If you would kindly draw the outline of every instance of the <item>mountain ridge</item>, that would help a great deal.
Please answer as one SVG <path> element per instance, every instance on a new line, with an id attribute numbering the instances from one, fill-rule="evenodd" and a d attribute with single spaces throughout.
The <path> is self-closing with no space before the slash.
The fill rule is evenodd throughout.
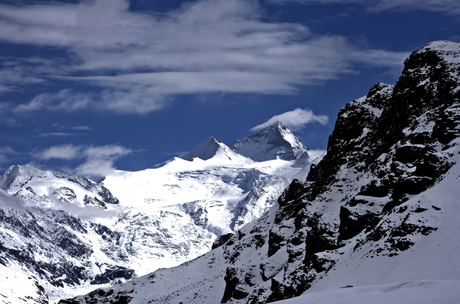
<path id="1" fill-rule="evenodd" d="M 42 170 L 29 165 L 9 167 L 0 178 L 0 266 L 8 276 L 15 276 L 15 280 L 5 281 L 7 277 L 0 277 L 0 284 L 11 287 L 11 293 L 0 290 L 0 295 L 11 300 L 28 296 L 31 303 L 48 303 L 89 291 L 98 286 L 117 284 L 163 267 L 171 267 L 194 258 L 210 250 L 219 239 L 227 237 L 249 222 L 258 217 L 273 204 L 295 175 L 308 173 L 309 162 L 302 166 L 293 166 L 294 161 L 271 160 L 259 163 L 237 154 L 215 137 L 210 137 L 189 153 L 189 160 L 175 158 L 154 168 L 135 172 L 117 171 L 97 182 L 78 176 L 69 175 L 49 170 Z M 22 293 L 15 285 L 27 287 Z"/>

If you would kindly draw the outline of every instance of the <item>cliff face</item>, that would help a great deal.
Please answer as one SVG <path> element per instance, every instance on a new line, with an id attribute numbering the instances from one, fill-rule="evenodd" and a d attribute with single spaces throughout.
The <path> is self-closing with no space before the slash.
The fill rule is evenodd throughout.
<path id="1" fill-rule="evenodd" d="M 423 200 L 415 201 L 414 197 L 433 187 L 456 162 L 460 123 L 459 64 L 460 44 L 439 41 L 431 43 L 413 54 L 406 60 L 404 71 L 395 86 L 379 83 L 373 87 L 366 96 L 348 104 L 340 111 L 334 131 L 329 139 L 327 154 L 319 164 L 311 170 L 306 183 L 293 183 L 279 199 L 280 208 L 275 221 L 280 224 L 294 218 L 295 226 L 294 233 L 287 239 L 278 237 L 276 230 L 272 229 L 271 235 L 276 244 L 295 241 L 305 244 L 303 263 L 280 283 L 270 299 L 281 299 L 296 295 L 307 289 L 321 275 L 337 262 L 334 258 L 317 258 L 353 243 L 353 252 L 364 245 L 375 248 L 368 255 L 394 256 L 415 246 L 414 235 L 425 236 L 438 229 L 421 218 L 422 213 L 430 209 L 436 211 L 437 206 L 423 206 Z"/>
<path id="2" fill-rule="evenodd" d="M 278 204 L 258 220 L 245 226 L 221 246 L 199 258 L 176 268 L 160 270 L 148 276 L 132 280 L 125 285 L 111 289 L 101 290 L 62 303 L 92 303 L 96 301 L 117 302 L 120 297 L 134 303 L 145 301 L 167 303 L 265 303 L 297 296 L 308 290 L 318 290 L 354 285 L 365 285 L 425 279 L 460 279 L 460 265 L 450 260 L 460 254 L 458 228 L 460 209 L 457 199 L 460 191 L 456 185 L 460 170 L 459 154 L 460 132 L 460 44 L 440 41 L 428 44 L 407 59 L 403 73 L 396 85 L 377 84 L 370 90 L 368 95 L 349 103 L 340 111 L 334 131 L 329 139 L 327 156 L 311 170 L 305 183 L 295 179 L 278 200 Z"/>
<path id="3" fill-rule="evenodd" d="M 458 44 L 439 41 L 431 43 L 414 53 L 406 60 L 404 70 L 396 85 L 378 84 L 372 88 L 367 96 L 350 103 L 339 112 L 335 129 L 329 139 L 327 155 L 321 163 L 309 174 L 308 181 L 315 181 L 316 186 L 312 191 L 312 199 L 333 183 L 341 165 L 360 162 L 368 168 L 367 170 L 377 175 L 391 176 L 398 181 L 392 181 L 393 186 L 389 186 L 388 192 L 393 192 L 409 176 L 403 177 L 395 167 L 392 172 L 382 172 L 382 164 L 398 161 L 404 163 L 418 161 L 418 171 L 415 175 L 431 177 L 431 182 L 448 168 L 433 168 L 429 163 L 433 165 L 439 161 L 438 149 L 445 150 L 450 141 L 458 136 L 457 121 L 458 121 L 457 104 L 460 94 L 458 89 L 459 83 Z M 378 159 L 385 153 L 386 159 Z M 420 172 L 425 169 L 429 172 Z"/>

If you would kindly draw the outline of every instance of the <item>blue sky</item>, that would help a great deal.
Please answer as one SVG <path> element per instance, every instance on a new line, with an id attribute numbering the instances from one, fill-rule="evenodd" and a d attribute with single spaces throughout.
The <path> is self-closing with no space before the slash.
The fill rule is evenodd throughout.
<path id="1" fill-rule="evenodd" d="M 0 5 L 0 167 L 2 171 L 14 164 L 32 164 L 42 168 L 86 175 L 107 174 L 113 169 L 138 170 L 146 168 L 190 150 L 208 136 L 217 136 L 227 144 L 252 134 L 269 121 L 281 119 L 312 149 L 325 149 L 339 110 L 348 102 L 365 95 L 373 85 L 380 82 L 395 83 L 403 67 L 404 58 L 432 40 L 460 41 L 460 3 L 456 0 L 267 0 L 200 0 L 196 1 L 154 0 L 35 1 L 3 0 Z"/>

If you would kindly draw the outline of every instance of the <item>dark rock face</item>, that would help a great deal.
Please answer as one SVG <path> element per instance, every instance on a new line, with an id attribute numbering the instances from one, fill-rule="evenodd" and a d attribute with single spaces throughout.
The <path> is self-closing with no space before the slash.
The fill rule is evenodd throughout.
<path id="1" fill-rule="evenodd" d="M 221 236 L 213 243 L 212 248 L 213 249 L 215 249 L 223 245 L 229 240 L 232 235 L 233 237 L 233 233 L 229 233 Z"/>
<path id="2" fill-rule="evenodd" d="M 123 293 L 114 294 L 113 290 L 106 291 L 99 289 L 98 289 L 94 291 L 85 296 L 85 303 L 90 304 L 105 303 L 104 299 L 107 297 L 112 296 L 114 300 L 110 303 L 117 304 L 126 304 L 130 302 L 132 298 Z M 73 299 L 69 299 L 67 300 L 61 300 L 60 299 L 59 304 L 80 304 L 83 302 Z"/>
<path id="3" fill-rule="evenodd" d="M 249 294 L 247 292 L 243 290 L 238 288 L 239 284 L 241 283 L 237 275 L 237 270 L 233 268 L 227 268 L 225 277 L 224 278 L 226 283 L 226 287 L 224 293 L 221 303 L 228 303 L 226 302 L 233 298 L 238 300 L 246 298 Z"/>
<path id="4" fill-rule="evenodd" d="M 104 284 L 109 283 L 119 278 L 123 278 L 127 280 L 132 278 L 134 271 L 134 270 L 126 268 L 127 267 L 117 266 L 109 266 L 110 268 L 105 270 L 104 274 L 99 274 L 95 276 L 94 280 L 93 280 L 89 283 L 92 285 Z"/>
<path id="5" fill-rule="evenodd" d="M 447 150 L 451 145 L 451 141 L 460 136 L 459 91 L 454 89 L 459 86 L 458 69 L 444 60 L 444 51 L 436 43 L 413 53 L 406 61 L 403 73 L 395 86 L 380 83 L 371 88 L 367 96 L 347 104 L 339 113 L 335 128 L 328 142 L 327 154 L 317 166 L 312 167 L 305 184 L 295 180 L 278 200 L 279 206 L 274 225 L 269 232 L 267 257 L 274 257 L 285 249 L 288 255 L 283 276 L 274 278 L 273 274 L 262 276 L 272 282 L 268 296 L 257 296 L 249 294 L 246 300 L 256 297 L 260 303 L 269 302 L 293 297 L 305 291 L 320 273 L 325 273 L 334 266 L 334 260 L 320 257 L 319 253 L 327 253 L 346 244 L 350 239 L 359 238 L 355 251 L 364 243 L 384 240 L 385 246 L 374 253 L 392 256 L 415 245 L 408 235 L 427 235 L 437 228 L 404 221 L 389 226 L 381 224 L 384 218 L 392 212 L 400 212 L 408 218 L 410 213 L 419 212 L 425 208 L 396 209 L 413 195 L 419 194 L 433 185 L 451 166 Z M 328 223 L 322 214 L 314 213 L 315 205 L 322 204 L 327 205 L 332 193 L 338 193 L 342 197 L 334 223 Z M 247 286 L 243 280 L 226 280 L 230 290 Z M 264 274 L 271 267 L 268 262 L 261 265 Z M 296 250 L 302 243 L 304 247 L 303 253 Z M 293 232 L 287 234 L 281 232 L 288 228 Z M 226 300 L 232 294 L 227 291 Z M 355 178 L 354 185 L 349 178 Z"/>
<path id="6" fill-rule="evenodd" d="M 349 104 L 339 113 L 335 129 L 329 139 L 327 154 L 322 162 L 312 170 L 307 179 L 316 183 L 309 193 L 311 199 L 326 190 L 327 185 L 333 183 L 340 166 L 359 164 L 371 168 L 373 174 L 381 179 L 380 184 L 384 184 L 389 193 L 393 194 L 392 204 L 397 205 L 405 201 L 404 194 L 416 194 L 426 189 L 433 184 L 436 179 L 448 169 L 449 165 L 437 155 L 436 147 L 440 145 L 446 148 L 449 140 L 458 136 L 458 117 L 446 116 L 446 112 L 459 98 L 459 93 L 448 94 L 459 84 L 449 75 L 449 70 L 433 50 L 427 49 L 414 53 L 406 60 L 403 74 L 393 89 L 390 85 L 378 84 L 372 88 L 364 101 L 356 101 Z M 417 168 L 413 174 L 408 174 L 407 166 Z M 435 122 L 435 128 L 425 128 L 429 121 Z M 380 116 L 372 115 L 371 111 L 382 111 Z M 436 87 L 432 87 L 435 81 Z M 426 82 L 429 84 L 419 85 Z"/>
<path id="7" fill-rule="evenodd" d="M 340 219 L 339 234 L 338 241 L 346 240 L 351 238 L 357 235 L 366 228 L 369 229 L 373 227 L 377 224 L 380 219 L 378 215 L 370 212 L 369 213 L 361 214 L 352 212 L 349 208 L 342 206 L 340 209 Z"/>

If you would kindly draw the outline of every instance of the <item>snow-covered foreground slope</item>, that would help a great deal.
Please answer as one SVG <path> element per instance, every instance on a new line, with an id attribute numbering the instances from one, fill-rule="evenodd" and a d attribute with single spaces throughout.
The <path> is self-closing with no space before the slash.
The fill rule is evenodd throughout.
<path id="1" fill-rule="evenodd" d="M 312 167 L 305 182 L 294 180 L 271 208 L 258 219 L 242 227 L 221 246 L 202 256 L 174 268 L 160 269 L 146 276 L 134 279 L 120 286 L 102 289 L 61 303 L 228 303 L 267 303 L 300 296 L 306 301 L 319 294 L 344 297 L 344 301 L 366 300 L 374 293 L 386 293 L 391 301 L 399 294 L 409 301 L 417 301 L 418 295 L 415 289 L 426 295 L 425 289 L 445 292 L 437 298 L 434 294 L 426 300 L 459 302 L 458 288 L 460 277 L 460 205 L 458 201 L 460 194 L 460 77 L 460 44 L 442 41 L 429 44 L 406 59 L 404 70 L 396 85 L 379 84 L 371 88 L 368 95 L 349 103 L 340 111 L 334 131 L 329 139 L 327 154 L 317 165 Z M 386 301 L 385 296 L 376 295 L 376 301 Z M 350 285 L 355 286 L 347 290 L 339 289 Z"/>
<path id="2" fill-rule="evenodd" d="M 12 166 L 0 177 L 0 266 L 8 268 L 8 276 L 0 277 L 0 286 L 22 286 L 28 286 L 22 294 L 18 288 L 0 290 L 0 302 L 16 302 L 29 295 L 29 302 L 45 303 L 87 292 L 101 285 L 119 284 L 134 277 L 143 275 L 162 267 L 172 267 L 199 256 L 206 252 L 247 223 L 259 217 L 272 205 L 295 176 L 307 175 L 312 157 L 321 156 L 318 151 L 312 151 L 306 162 L 299 160 L 303 165 L 299 166 L 295 160 L 289 161 L 275 159 L 262 162 L 255 162 L 232 151 L 215 137 L 210 137 L 189 153 L 181 157 L 191 159 L 175 158 L 154 168 L 136 172 L 117 171 L 99 183 L 77 176 L 70 176 L 57 172 L 40 170 L 31 166 Z"/>
<path id="3" fill-rule="evenodd" d="M 310 293 L 294 298 L 277 302 L 280 304 L 365 304 L 369 303 L 378 304 L 398 303 L 411 304 L 456 304 L 460 302 L 460 281 L 444 280 L 422 280 L 418 281 L 410 281 L 379 285 L 362 286 L 358 287 L 349 286 L 338 289 L 333 289 L 321 292 Z"/>

